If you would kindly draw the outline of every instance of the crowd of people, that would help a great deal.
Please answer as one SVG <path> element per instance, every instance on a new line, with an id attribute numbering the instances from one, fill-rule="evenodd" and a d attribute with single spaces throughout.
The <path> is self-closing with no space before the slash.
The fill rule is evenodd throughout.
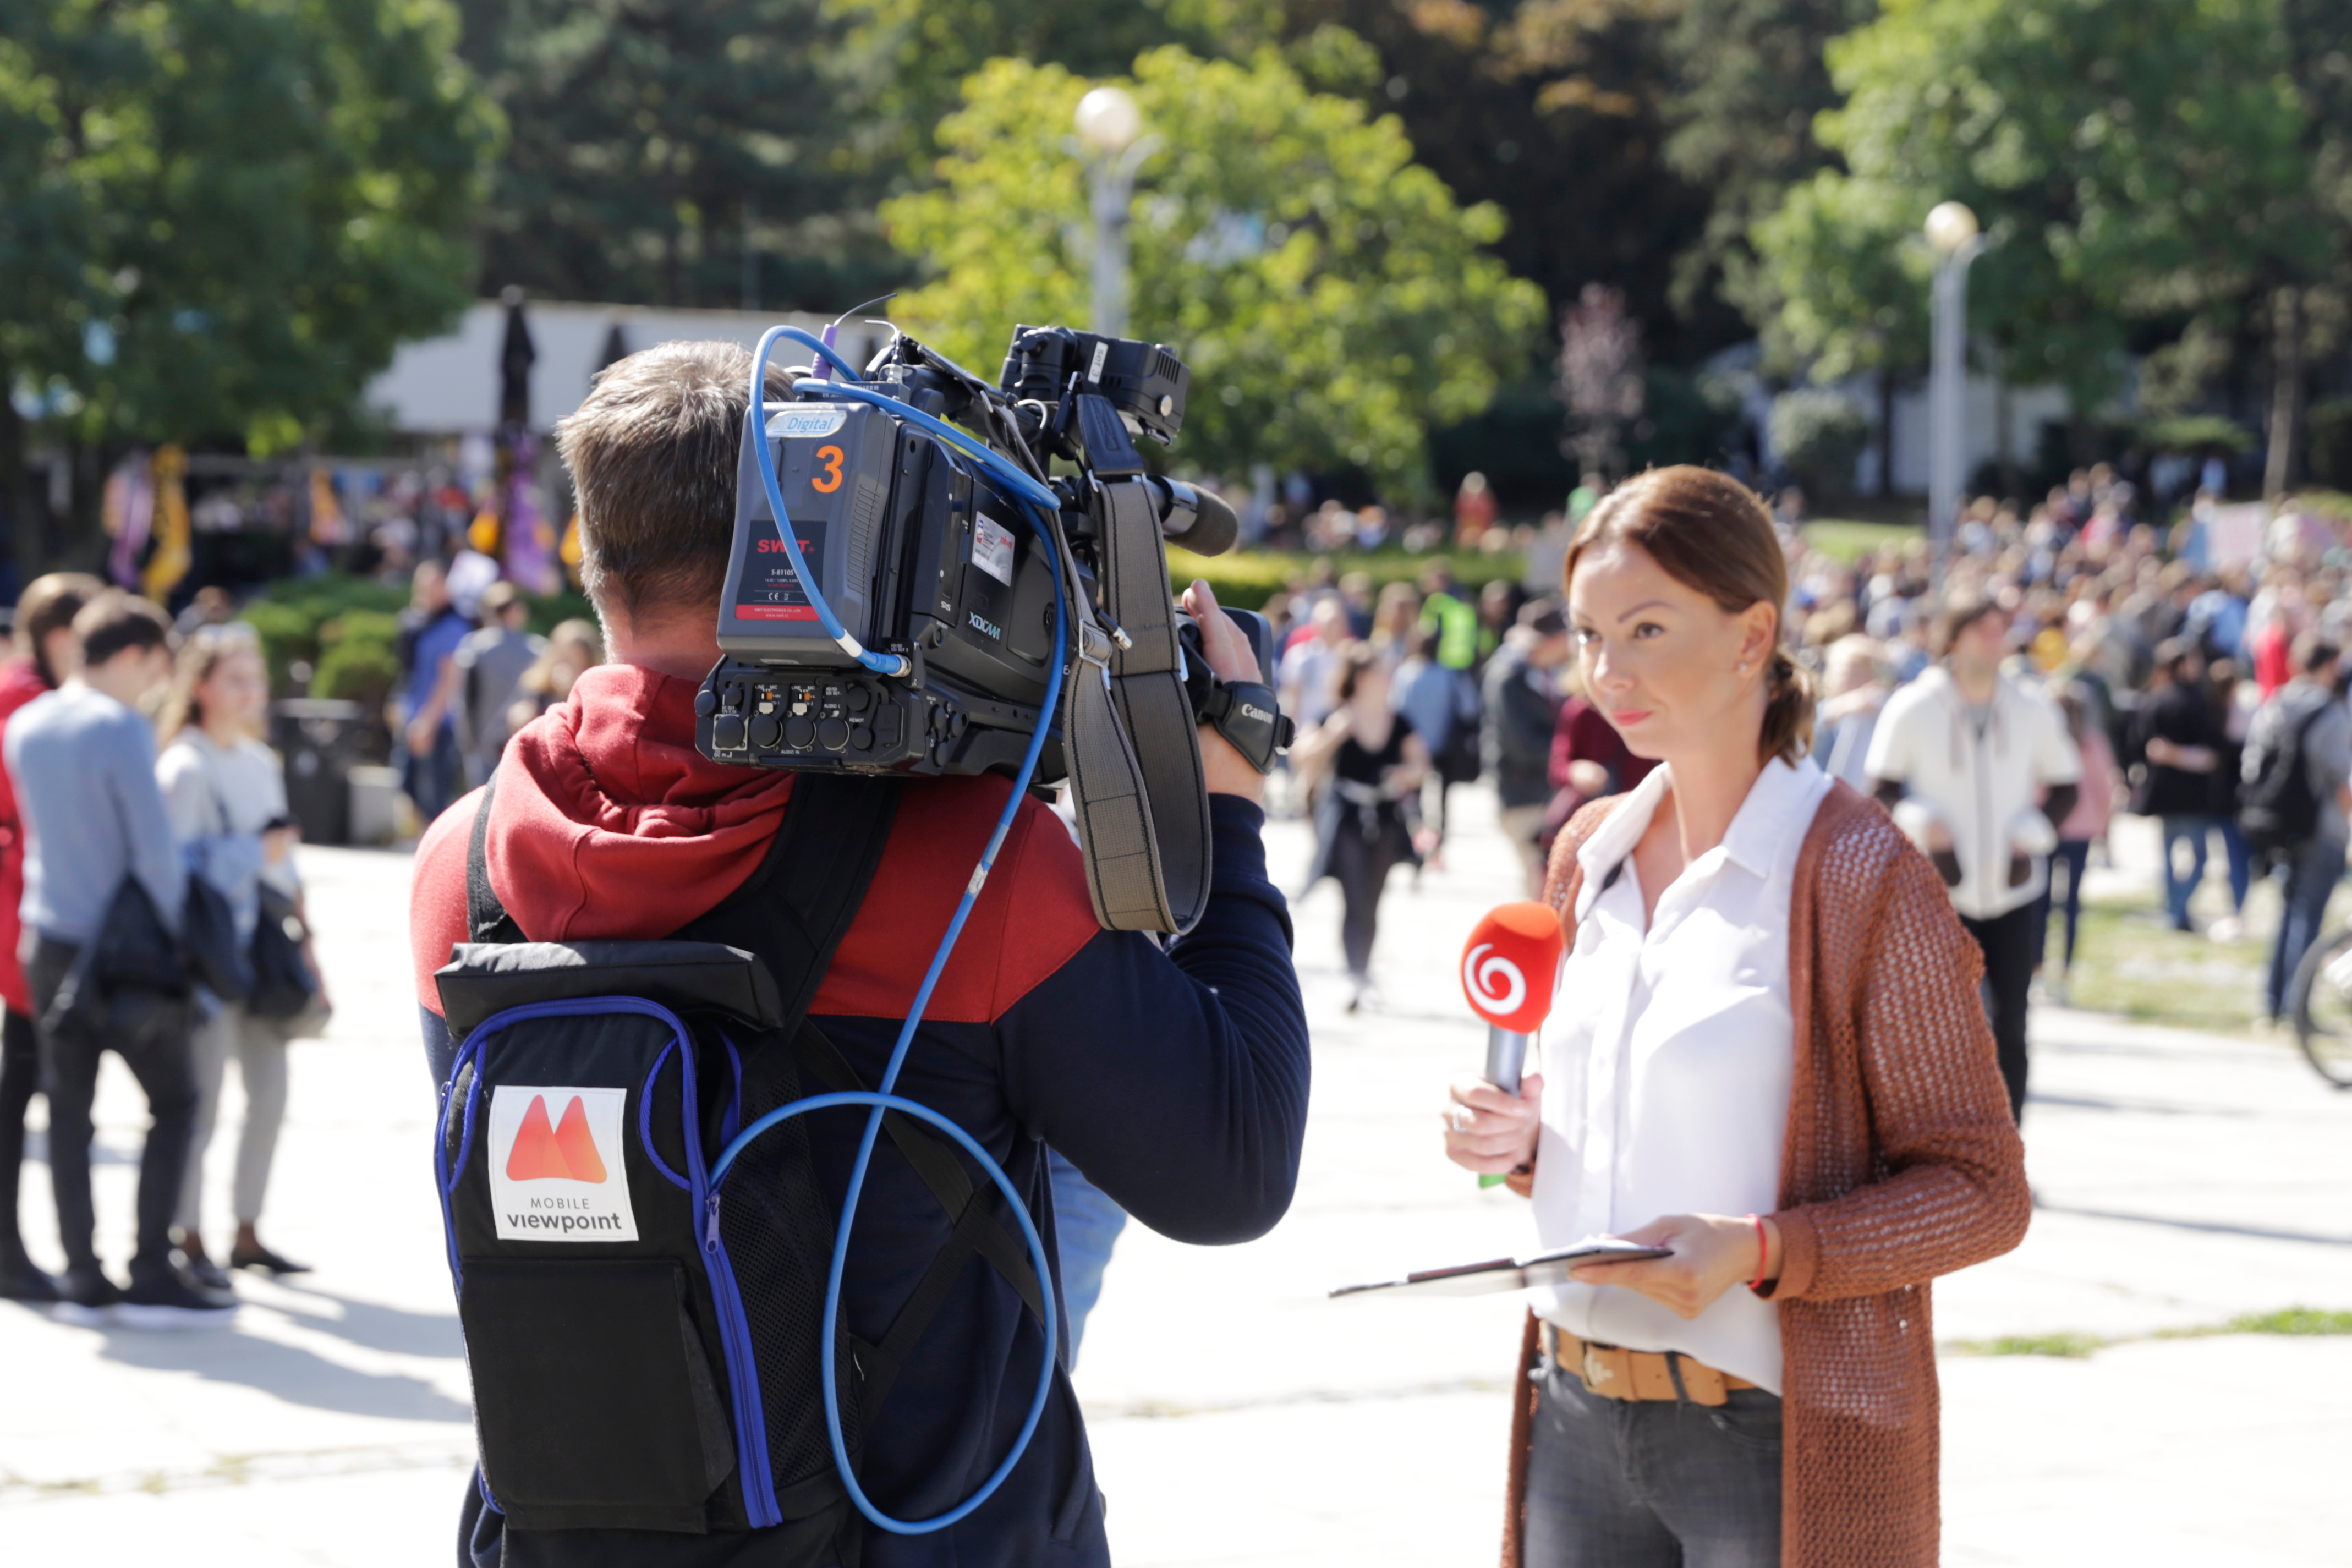
<path id="1" fill-rule="evenodd" d="M 226 1267 L 291 1275 L 305 1268 L 264 1244 L 258 1229 L 287 1096 L 286 1045 L 323 1026 L 329 1005 L 309 937 L 279 761 L 260 739 L 269 690 L 258 638 L 243 624 L 203 624 L 184 639 L 155 604 L 76 574 L 55 574 L 30 584 L 15 610 L 17 656 L 0 676 L 0 989 L 7 1002 L 0 1098 L 0 1294 L 89 1318 L 157 1327 L 225 1319 L 236 1306 Z M 134 1250 L 124 1286 L 99 1260 L 90 1173 L 91 1113 L 101 1055 L 111 1050 L 135 1075 L 152 1119 L 140 1162 Z M 47 1100 L 47 1159 L 66 1269 L 53 1278 L 27 1257 L 19 1228 L 18 1184 L 27 1110 L 37 1091 Z M 219 1255 L 206 1246 L 204 1169 L 227 1065 L 236 1061 L 247 1100 L 231 1195 L 234 1239 Z"/>
<path id="2" fill-rule="evenodd" d="M 2238 554 L 2210 489 L 2167 525 L 2146 516 L 2136 488 L 2103 465 L 2080 471 L 2030 510 L 1982 497 L 1965 506 L 1940 582 L 1923 535 L 1843 557 L 1811 545 L 1790 506 L 1771 510 L 1790 579 L 1783 637 L 1821 699 L 1810 752 L 1827 773 L 1899 808 L 1937 754 L 1954 766 L 1979 742 L 2001 760 L 2038 745 L 2043 753 L 1995 805 L 2004 819 L 2063 796 L 2048 834 L 2026 833 L 2018 875 L 1955 865 L 1954 898 L 1985 945 L 2006 1053 L 2021 1064 L 2024 1007 L 2032 991 L 2068 1000 L 2081 948 L 2084 880 L 2119 812 L 2160 823 L 2164 909 L 2175 930 L 2227 942 L 2242 939 L 2247 896 L 2261 877 L 2282 881 L 2284 903 L 2259 1002 L 2273 1022 L 2291 1010 L 2291 983 L 2344 869 L 2352 737 L 2344 657 L 2352 633 L 2352 564 L 2342 521 L 2289 505 Z M 1463 589 L 1444 563 L 1376 593 L 1367 574 L 1318 568 L 1267 605 L 1283 651 L 1280 689 L 1303 738 L 1289 760 L 1322 832 L 1315 876 L 1333 876 L 1347 900 L 1346 958 L 1360 997 L 1376 996 L 1370 947 L 1387 872 L 1441 854 L 1447 788 L 1486 776 L 1534 890 L 1559 826 L 1585 803 L 1637 787 L 1650 769 L 1581 687 L 1554 574 Z M 1937 745 L 1878 737 L 1886 720 L 1940 692 L 1944 704 L 1909 726 L 1960 715 Z M 1953 827 L 1919 803 L 1897 815 L 1935 854 L 1950 856 Z M 2221 862 L 2225 911 L 2198 921 L 2190 907 L 2212 858 Z M 1377 684 L 1409 745 L 1364 716 L 1366 685 Z M 1590 477 L 1570 505 L 1580 519 L 1607 489 Z M 1978 736 L 1969 715 L 1993 716 L 2001 723 Z M 1562 530 L 1548 518 L 1539 542 Z"/>

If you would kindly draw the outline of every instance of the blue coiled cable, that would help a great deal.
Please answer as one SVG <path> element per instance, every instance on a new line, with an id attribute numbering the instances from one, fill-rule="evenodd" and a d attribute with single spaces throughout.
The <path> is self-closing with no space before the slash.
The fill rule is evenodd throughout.
<path id="1" fill-rule="evenodd" d="M 1042 1418 L 1056 1363 L 1057 1329 L 1050 1262 L 1025 1205 L 998 1162 L 965 1131 L 929 1108 L 893 1093 L 924 1012 L 1030 785 L 1058 701 L 1067 646 L 1067 609 L 1061 573 L 1054 569 L 1055 644 L 1039 717 L 1005 805 L 919 985 L 877 1092 L 824 1094 L 794 1101 L 754 1121 L 724 1148 L 712 1167 L 713 1188 L 749 1142 L 780 1122 L 815 1110 L 859 1103 L 872 1107 L 852 1169 L 828 1270 L 822 1330 L 822 1386 L 828 1435 L 836 1468 L 855 1506 L 875 1526 L 891 1533 L 918 1536 L 948 1528 L 971 1514 L 998 1489 L 1018 1463 Z M 900 1521 L 882 1512 L 861 1489 L 847 1452 L 835 1377 L 839 1305 L 855 1216 L 886 1111 L 898 1110 L 946 1131 L 976 1160 L 1013 1208 L 1037 1274 L 1044 1314 L 1043 1358 L 1037 1386 L 1019 1433 L 1003 1462 L 969 1498 L 927 1521 Z M 758 442 L 756 461 L 795 576 L 825 627 L 868 668 L 894 674 L 857 649 L 804 565 L 787 516 L 764 429 L 764 368 L 770 347 L 781 337 L 810 345 L 850 376 L 857 374 L 841 357 L 800 328 L 777 327 L 764 334 L 755 353 L 746 439 Z M 1055 547 L 1038 505 L 1059 509 L 1053 491 L 963 433 L 901 402 L 856 383 L 803 383 L 812 395 L 847 396 L 878 406 L 972 458 L 1010 492 L 1051 559 Z"/>

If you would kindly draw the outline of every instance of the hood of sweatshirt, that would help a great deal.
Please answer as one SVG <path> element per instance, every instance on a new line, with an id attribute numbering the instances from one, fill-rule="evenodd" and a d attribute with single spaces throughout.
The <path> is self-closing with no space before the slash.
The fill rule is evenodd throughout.
<path id="1" fill-rule="evenodd" d="M 612 940 L 677 929 L 714 907 L 744 882 L 761 862 L 792 791 L 792 773 L 713 763 L 694 747 L 696 683 L 636 667 L 613 664 L 583 673 L 568 702 L 548 711 L 512 737 L 499 767 L 485 846 L 491 883 L 510 913 L 539 941 Z"/>

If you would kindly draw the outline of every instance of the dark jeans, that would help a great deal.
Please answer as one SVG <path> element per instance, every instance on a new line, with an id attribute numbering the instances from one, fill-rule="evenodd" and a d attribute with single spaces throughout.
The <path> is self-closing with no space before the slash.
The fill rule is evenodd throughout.
<path id="1" fill-rule="evenodd" d="M 430 753 L 418 753 L 409 750 L 403 741 L 398 758 L 403 787 L 415 806 L 421 826 L 428 826 L 458 797 L 460 779 L 460 753 L 454 728 L 446 723 L 439 731 Z"/>
<path id="2" fill-rule="evenodd" d="M 2251 885 L 2251 856 L 2232 819 L 2210 814 L 2189 814 L 2162 816 L 2164 883 L 2168 912 L 2176 929 L 2190 930 L 2189 912 L 2189 900 L 2204 877 L 2207 863 L 2209 833 L 2218 831 L 2222 834 L 2233 911 L 2241 911 Z M 2185 876 L 2175 868 L 2175 847 L 2184 842 L 2189 847 L 2190 863 Z"/>
<path id="3" fill-rule="evenodd" d="M 1780 1561 L 1781 1489 L 1781 1400 L 1763 1390 L 1733 1390 L 1723 1406 L 1711 1408 L 1686 1403 L 1613 1401 L 1589 1394 L 1575 1375 L 1547 1365 L 1533 1428 L 1527 1491 L 1524 1568 L 1774 1568 Z"/>
<path id="4" fill-rule="evenodd" d="M 26 1143 L 25 1119 L 31 1100 L 39 1087 L 38 1048 L 33 1019 L 10 1008 L 5 1011 L 5 1026 L 0 1026 L 0 1263 L 21 1257 L 23 1250 L 18 1217 L 20 1178 Z"/>
<path id="5" fill-rule="evenodd" d="M 1961 916 L 1961 924 L 1977 942 L 1984 957 L 1989 1016 L 1996 1040 L 2000 1069 L 2009 1091 L 2014 1119 L 2021 1119 L 2027 1079 L 2027 1008 L 2035 957 L 2034 949 L 2038 922 L 2036 905 L 2031 903 L 1988 921 Z"/>
<path id="6" fill-rule="evenodd" d="M 49 1105 L 48 1157 L 63 1247 L 69 1268 L 95 1266 L 94 1214 L 90 1172 L 91 1115 L 100 1056 L 110 1048 L 121 1055 L 147 1097 L 152 1120 L 142 1159 L 137 1201 L 137 1247 L 130 1271 L 134 1285 L 170 1269 L 171 1227 L 186 1163 L 198 1095 L 185 1034 L 132 1045 L 38 1028 L 43 1089 Z M 46 1016 L 79 951 L 76 946 L 37 938 L 25 966 L 37 1008 Z"/>
<path id="7" fill-rule="evenodd" d="M 1386 820 L 1370 839 L 1360 829 L 1353 813 L 1342 814 L 1331 851 L 1330 868 L 1340 885 L 1343 897 L 1342 939 L 1344 954 L 1350 974 L 1361 979 L 1369 974 L 1370 958 L 1377 933 L 1378 908 L 1389 874 L 1397 865 L 1412 858 L 1411 842 L 1402 823 Z"/>
<path id="8" fill-rule="evenodd" d="M 2272 952 L 2266 986 L 2267 1014 L 2275 1020 L 2285 1013 L 2288 988 L 2304 955 L 2318 934 L 2331 894 L 2346 868 L 2346 842 L 2325 836 L 2305 844 L 2287 861 L 2282 917 Z"/>
<path id="9" fill-rule="evenodd" d="M 2077 949 L 2077 937 L 2081 916 L 2084 882 L 2091 844 L 2083 840 L 2061 840 L 2051 860 L 2051 890 L 2045 896 L 2063 918 L 2064 935 L 2062 971 L 2071 971 Z M 2066 871 L 2066 887 L 2063 900 L 2057 897 L 2055 884 L 2060 868 Z"/>

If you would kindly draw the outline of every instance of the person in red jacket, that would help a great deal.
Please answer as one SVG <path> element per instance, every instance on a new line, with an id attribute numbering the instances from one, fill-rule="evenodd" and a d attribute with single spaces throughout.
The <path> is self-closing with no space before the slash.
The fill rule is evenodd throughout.
<path id="1" fill-rule="evenodd" d="M 31 990 L 17 956 L 24 879 L 24 845 L 13 783 L 0 765 L 0 997 L 5 1004 L 5 1027 L 0 1029 L 0 1298 L 47 1303 L 58 1300 L 55 1281 L 30 1261 L 23 1246 L 17 1217 L 19 1178 L 25 1149 L 25 1118 L 39 1079 Z M 58 573 L 38 577 L 21 595 L 14 616 L 17 654 L 0 668 L 0 735 L 11 716 L 28 702 L 57 687 L 71 671 L 74 645 L 70 624 L 89 600 L 103 590 L 103 583 L 85 574 Z"/>

